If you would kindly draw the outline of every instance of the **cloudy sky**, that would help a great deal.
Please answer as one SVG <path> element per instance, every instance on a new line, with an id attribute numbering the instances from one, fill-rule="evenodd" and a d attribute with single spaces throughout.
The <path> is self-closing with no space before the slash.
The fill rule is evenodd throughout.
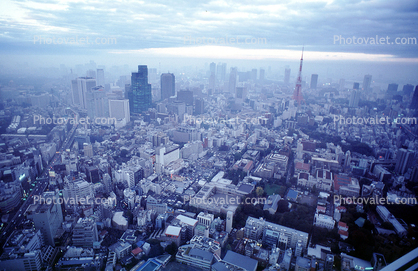
<path id="1" fill-rule="evenodd" d="M 188 58 L 262 60 L 281 60 L 298 59 L 303 45 L 308 59 L 329 61 L 342 60 L 393 63 L 403 63 L 409 67 L 415 67 L 418 62 L 418 1 L 405 0 L 395 1 L 372 0 L 368 1 L 334 1 L 330 0 L 310 1 L 293 0 L 279 1 L 268 0 L 256 1 L 251 0 L 179 1 L 158 0 L 154 1 L 122 0 L 68 0 L 64 1 L 0 0 L 0 57 L 8 62 L 24 58 L 31 59 L 41 58 L 45 60 L 57 58 L 61 61 L 64 56 L 76 58 L 82 56 L 92 59 L 104 57 L 113 60 L 145 57 L 162 59 L 176 57 Z M 89 44 L 85 44 L 88 37 Z"/>

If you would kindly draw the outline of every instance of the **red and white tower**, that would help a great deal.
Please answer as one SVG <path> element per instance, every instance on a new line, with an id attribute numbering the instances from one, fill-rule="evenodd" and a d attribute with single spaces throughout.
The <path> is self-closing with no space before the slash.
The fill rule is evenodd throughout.
<path id="1" fill-rule="evenodd" d="M 300 105 L 303 100 L 302 91 L 302 82 L 301 77 L 303 58 L 303 50 L 305 49 L 302 49 L 302 54 L 300 62 L 300 67 L 297 80 L 296 85 L 293 96 L 292 98 L 297 101 L 298 105 Z"/>

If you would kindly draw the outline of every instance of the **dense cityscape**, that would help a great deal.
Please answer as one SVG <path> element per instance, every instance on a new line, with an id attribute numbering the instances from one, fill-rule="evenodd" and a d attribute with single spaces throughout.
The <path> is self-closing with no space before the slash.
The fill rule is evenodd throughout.
<path id="1" fill-rule="evenodd" d="M 3 100 L 1 111 L 1 205 L 2 219 L 0 267 L 4 270 L 169 270 L 173 268 L 200 270 L 348 270 L 380 270 L 410 252 L 415 254 L 418 218 L 409 214 L 417 212 L 416 194 L 418 190 L 417 137 L 416 114 L 418 107 L 418 86 L 389 84 L 385 90 L 374 86 L 373 75 L 364 75 L 364 82 L 328 82 L 315 73 L 305 82 L 300 72 L 291 79 L 292 71 L 287 67 L 276 81 L 270 67 L 243 71 L 223 63 L 209 63 L 194 75 L 161 73 L 155 68 L 139 65 L 137 71 L 117 78 L 91 60 L 88 64 L 76 66 L 77 74 L 62 64 L 56 72 L 62 74 L 61 78 L 42 83 L 49 87 L 18 84 L 12 80 L 0 87 Z M 303 59 L 299 66 L 303 73 Z"/>
<path id="2" fill-rule="evenodd" d="M 416 29 L 418 6 L 415 1 L 344 1 L 322 0 L 256 1 L 214 0 L 209 1 L 67 0 L 0 0 L 0 271 L 75 271 L 262 271 L 366 271 L 418 270 L 418 57 Z"/>

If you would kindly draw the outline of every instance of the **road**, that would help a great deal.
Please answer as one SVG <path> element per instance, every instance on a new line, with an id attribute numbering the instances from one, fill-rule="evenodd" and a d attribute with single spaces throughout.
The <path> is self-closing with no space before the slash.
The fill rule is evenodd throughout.
<path id="1" fill-rule="evenodd" d="M 73 128 L 69 132 L 59 151 L 53 156 L 48 165 L 39 176 L 36 180 L 36 184 L 34 188 L 29 195 L 27 199 L 21 206 L 18 211 L 15 215 L 10 221 L 7 227 L 1 232 L 0 239 L 0 244 L 4 244 L 7 240 L 8 237 L 12 234 L 13 230 L 17 229 L 17 226 L 22 224 L 26 219 L 24 215 L 29 205 L 33 203 L 33 196 L 37 195 L 41 195 L 45 190 L 48 185 L 49 181 L 49 172 L 53 167 L 57 161 L 60 161 L 59 157 L 61 152 L 64 151 L 70 147 L 74 137 L 78 124 L 74 124 Z M 76 114 L 78 113 L 72 111 Z"/>

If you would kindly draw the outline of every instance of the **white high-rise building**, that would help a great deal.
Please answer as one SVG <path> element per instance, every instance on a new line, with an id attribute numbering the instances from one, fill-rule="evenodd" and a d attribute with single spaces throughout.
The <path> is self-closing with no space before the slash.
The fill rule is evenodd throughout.
<path id="1" fill-rule="evenodd" d="M 233 217 L 233 213 L 232 211 L 228 211 L 227 213 L 226 220 L 226 232 L 229 234 L 230 233 L 232 229 Z"/>
<path id="2" fill-rule="evenodd" d="M 370 89 L 370 87 L 372 79 L 372 75 L 366 75 L 364 76 L 363 85 L 363 90 L 365 91 L 369 91 Z"/>
<path id="3" fill-rule="evenodd" d="M 96 86 L 96 81 L 94 78 L 90 77 L 80 77 L 72 81 L 72 103 L 77 106 L 78 106 L 83 109 L 87 109 L 87 93 L 91 91 L 92 88 Z"/>
<path id="4" fill-rule="evenodd" d="M 124 99 L 122 100 L 109 100 L 109 112 L 110 118 L 116 118 L 117 121 L 122 120 L 124 119 L 126 123 L 130 122 L 130 114 L 129 101 L 128 99 Z"/>

